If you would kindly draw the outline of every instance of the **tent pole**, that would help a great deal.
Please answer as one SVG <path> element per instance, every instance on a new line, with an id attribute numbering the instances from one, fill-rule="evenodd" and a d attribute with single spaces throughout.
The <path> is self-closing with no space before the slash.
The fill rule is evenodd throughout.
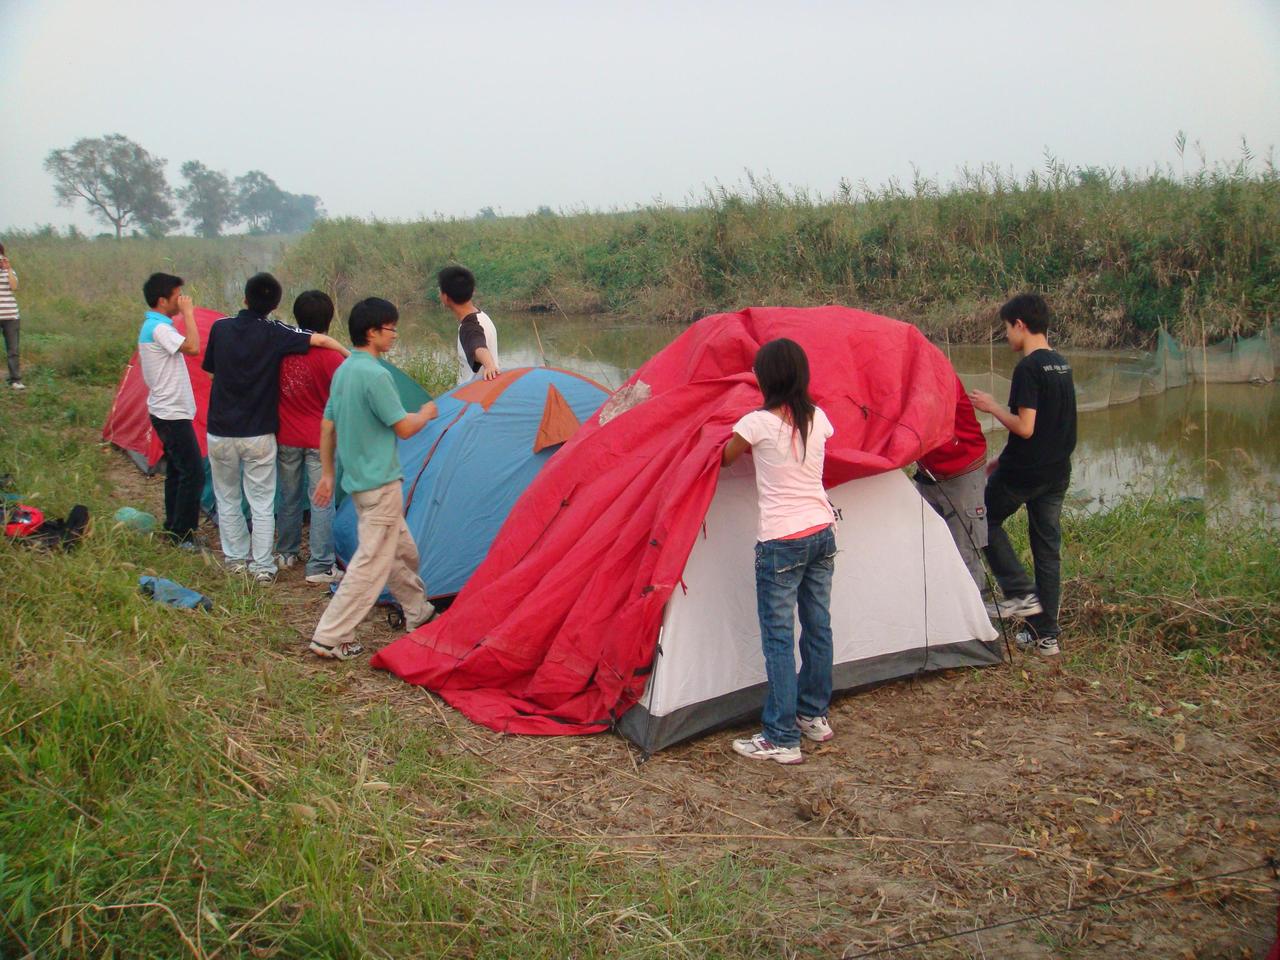
<path id="1" fill-rule="evenodd" d="M 1208 392 L 1209 384 L 1207 356 L 1207 339 L 1203 313 L 1200 318 L 1202 347 L 1202 389 L 1203 393 L 1202 404 L 1203 460 L 1203 481 L 1205 504 L 1209 499 L 1209 443 Z"/>

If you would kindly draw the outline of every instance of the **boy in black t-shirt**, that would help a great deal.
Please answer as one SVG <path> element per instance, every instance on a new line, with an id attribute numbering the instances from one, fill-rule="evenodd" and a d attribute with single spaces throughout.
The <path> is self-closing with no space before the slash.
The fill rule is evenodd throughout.
<path id="1" fill-rule="evenodd" d="M 1050 348 L 1046 335 L 1050 313 L 1043 298 L 1035 294 L 1022 294 L 1009 300 L 1000 310 L 1009 346 L 1023 355 L 1013 373 L 1007 412 L 991 395 L 974 389 L 969 395 L 976 409 L 993 414 L 1009 431 L 1009 439 L 985 488 L 989 543 L 983 550 L 1005 597 L 999 608 L 1007 615 L 1026 618 L 1027 627 L 1014 637 L 1021 649 L 1036 649 L 1041 655 L 1058 655 L 1060 590 L 1061 510 L 1070 478 L 1070 458 L 1076 443 L 1076 400 L 1071 368 L 1065 357 Z M 1034 581 L 1026 572 L 1001 525 L 1024 503 L 1027 509 L 1030 544 L 1034 563 Z"/>

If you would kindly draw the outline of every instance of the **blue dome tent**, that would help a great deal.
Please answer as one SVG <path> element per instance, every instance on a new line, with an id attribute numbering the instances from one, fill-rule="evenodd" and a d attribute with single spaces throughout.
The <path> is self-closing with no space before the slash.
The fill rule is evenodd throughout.
<path id="1" fill-rule="evenodd" d="M 405 517 L 420 552 L 420 572 L 431 598 L 455 596 L 481 562 L 515 502 L 552 455 L 609 397 L 608 389 L 576 373 L 552 368 L 520 368 L 505 372 L 492 381 L 477 380 L 458 387 L 436 399 L 440 415 L 410 439 L 398 441 L 400 462 L 404 471 Z M 357 527 L 354 503 L 348 498 L 340 505 L 334 525 L 337 554 L 345 565 L 357 548 Z"/>

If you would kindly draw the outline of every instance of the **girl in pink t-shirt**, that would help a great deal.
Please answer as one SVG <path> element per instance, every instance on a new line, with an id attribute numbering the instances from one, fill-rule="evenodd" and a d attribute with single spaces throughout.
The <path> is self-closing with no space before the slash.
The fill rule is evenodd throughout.
<path id="1" fill-rule="evenodd" d="M 726 466 L 750 447 L 754 460 L 759 509 L 758 538 L 755 548 L 757 604 L 769 691 L 762 712 L 762 733 L 732 742 L 734 751 L 749 758 L 793 764 L 802 762 L 801 735 L 819 743 L 834 736 L 827 717 L 832 688 L 833 646 L 830 618 L 830 599 L 836 549 L 833 526 L 834 514 L 822 484 L 825 443 L 835 432 L 829 420 L 808 394 L 809 368 L 804 350 L 793 341 L 782 337 L 762 345 L 752 366 L 764 399 L 763 406 L 738 420 L 721 459 Z M 794 620 L 798 608 L 801 630 L 799 643 L 801 662 L 798 678 L 794 660 Z"/>

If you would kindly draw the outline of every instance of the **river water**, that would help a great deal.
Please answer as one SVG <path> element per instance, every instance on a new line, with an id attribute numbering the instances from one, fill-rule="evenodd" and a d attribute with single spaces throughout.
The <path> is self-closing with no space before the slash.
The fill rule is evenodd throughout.
<path id="1" fill-rule="evenodd" d="M 1079 510 L 1104 510 L 1121 499 L 1134 496 L 1181 497 L 1202 504 L 1208 517 L 1242 517 L 1280 526 L 1280 388 L 1275 384 L 1195 384 L 1123 404 L 1081 413 L 1069 504 Z M 511 313 L 496 316 L 503 368 L 548 364 L 579 372 L 615 390 L 641 365 L 687 328 L 677 325 L 626 323 L 610 317 Z M 966 383 L 1001 394 L 1018 357 L 1002 343 L 995 346 L 944 346 Z M 455 323 L 440 309 L 405 315 L 399 352 L 437 352 L 453 361 Z M 1078 381 L 1104 373 L 1108 366 L 1132 362 L 1133 352 L 1067 351 Z M 1004 446 L 1005 432 L 986 417 L 992 457 Z"/>

